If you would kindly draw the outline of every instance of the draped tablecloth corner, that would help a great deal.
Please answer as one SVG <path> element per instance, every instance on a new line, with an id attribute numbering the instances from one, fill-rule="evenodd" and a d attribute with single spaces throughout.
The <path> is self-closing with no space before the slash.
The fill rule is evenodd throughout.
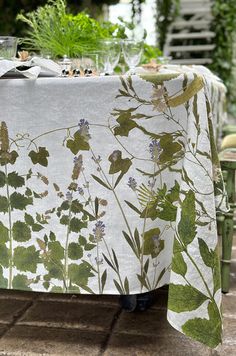
<path id="1" fill-rule="evenodd" d="M 0 84 L 1 123 L 0 130 L 0 288 L 51 292 L 106 294 L 132 294 L 146 292 L 169 283 L 168 308 L 168 320 L 175 328 L 189 336 L 213 348 L 220 343 L 222 330 L 220 273 L 216 221 L 216 208 L 227 209 L 225 194 L 214 138 L 219 124 L 217 115 L 221 90 L 208 78 L 194 71 L 183 71 L 151 75 L 93 78 L 45 78 L 34 81 L 1 79 Z"/>

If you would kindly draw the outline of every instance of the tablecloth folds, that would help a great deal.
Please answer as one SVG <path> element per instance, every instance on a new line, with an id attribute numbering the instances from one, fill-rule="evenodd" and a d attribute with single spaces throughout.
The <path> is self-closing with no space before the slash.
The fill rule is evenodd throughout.
<path id="1" fill-rule="evenodd" d="M 168 310 L 168 320 L 177 330 L 214 348 L 221 340 L 222 323 L 220 307 L 221 299 L 219 260 L 217 246 L 216 209 L 227 209 L 221 172 L 215 147 L 214 132 L 217 118 L 211 114 L 220 103 L 212 100 L 211 93 L 205 84 L 208 79 L 194 72 L 165 73 L 136 76 L 61 79 L 57 78 L 39 79 L 33 82 L 25 80 L 1 80 L 0 91 L 1 114 L 0 141 L 0 237 L 1 241 L 0 260 L 0 288 L 72 293 L 115 294 L 129 294 L 147 292 L 169 283 Z"/>

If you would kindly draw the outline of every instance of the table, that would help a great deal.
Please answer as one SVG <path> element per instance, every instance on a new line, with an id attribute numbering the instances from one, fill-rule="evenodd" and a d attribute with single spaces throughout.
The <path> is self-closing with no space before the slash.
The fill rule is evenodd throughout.
<path id="1" fill-rule="evenodd" d="M 74 78 L 0 79 L 1 126 L 0 131 L 0 237 L 1 241 L 0 260 L 0 287 L 4 288 L 48 292 L 105 294 L 134 294 L 146 292 L 169 283 L 168 306 L 168 320 L 173 327 L 191 337 L 213 348 L 221 341 L 222 322 L 220 309 L 221 299 L 219 260 L 217 242 L 216 209 L 227 210 L 224 189 L 214 138 L 219 122 L 216 114 L 221 111 L 225 90 L 224 86 L 212 77 L 201 72 L 201 68 L 183 68 L 169 67 L 158 74 L 143 74 L 139 76 Z"/>

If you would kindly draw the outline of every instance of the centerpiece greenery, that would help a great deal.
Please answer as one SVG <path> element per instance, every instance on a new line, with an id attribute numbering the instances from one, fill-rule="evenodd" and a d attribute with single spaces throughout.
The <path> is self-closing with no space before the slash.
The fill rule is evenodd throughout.
<path id="1" fill-rule="evenodd" d="M 23 46 L 31 51 L 38 51 L 42 53 L 47 54 L 54 58 L 61 57 L 65 55 L 72 58 L 90 51 L 95 51 L 99 49 L 99 40 L 106 38 L 117 38 L 122 39 L 126 38 L 125 30 L 130 25 L 125 22 L 117 25 L 107 21 L 99 21 L 92 18 L 84 12 L 81 12 L 76 15 L 68 14 L 66 0 L 48 0 L 47 4 L 38 8 L 34 11 L 24 14 L 22 13 L 18 14 L 17 19 L 27 24 L 26 36 L 22 41 Z M 149 61 L 152 58 L 156 58 L 160 53 L 159 49 L 146 45 L 145 46 L 143 62 Z"/>

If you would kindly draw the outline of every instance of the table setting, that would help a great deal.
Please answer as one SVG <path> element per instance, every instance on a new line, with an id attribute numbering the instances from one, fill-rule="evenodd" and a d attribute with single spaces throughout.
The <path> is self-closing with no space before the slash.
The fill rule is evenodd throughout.
<path id="1" fill-rule="evenodd" d="M 216 213 L 228 211 L 227 200 L 217 152 L 217 146 L 225 114 L 224 108 L 226 89 L 221 81 L 203 66 L 177 66 L 159 63 L 158 58 L 140 66 L 144 46 L 143 42 L 132 40 L 103 39 L 97 51 L 86 51 L 75 59 L 66 54 L 56 59 L 41 55 L 17 54 L 15 45 L 13 54 L 2 55 L 0 46 L 0 242 L 0 288 L 52 293 L 142 295 L 168 284 L 168 322 L 182 333 L 213 348 L 221 342 L 222 328 L 220 271 Z M 121 52 L 127 66 L 122 73 L 116 74 L 115 69 L 119 63 Z M 13 70 L 16 77 L 6 75 Z M 45 70 L 51 73 L 40 76 Z"/>

